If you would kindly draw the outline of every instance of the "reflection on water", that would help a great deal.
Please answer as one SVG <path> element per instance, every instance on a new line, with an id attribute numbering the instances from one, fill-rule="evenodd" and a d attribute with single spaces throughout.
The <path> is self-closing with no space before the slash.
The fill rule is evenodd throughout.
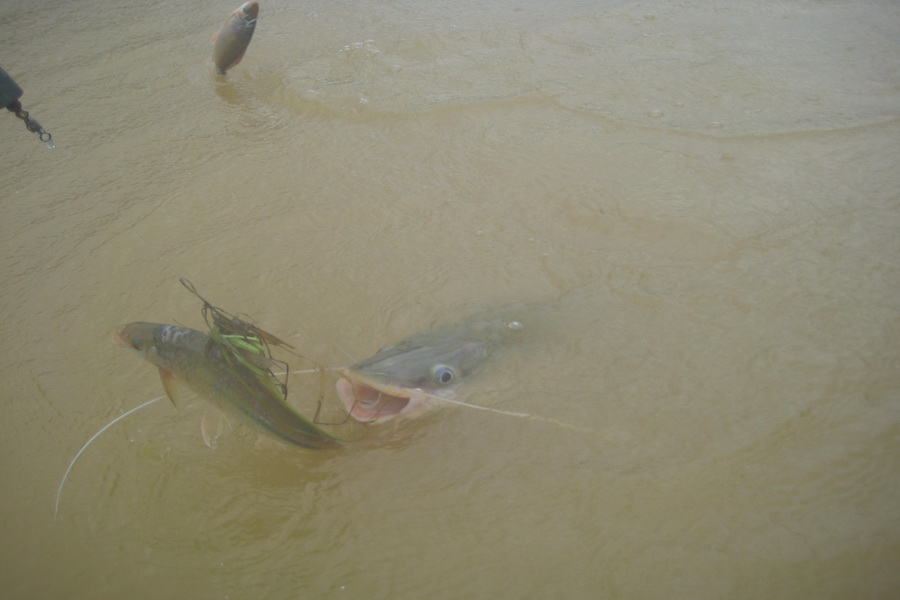
<path id="1" fill-rule="evenodd" d="M 534 597 L 723 598 L 889 597 L 898 586 L 898 282 L 898 111 L 898 7 L 884 2 L 687 5 L 651 2 L 399 4 L 268 1 L 246 58 L 222 80 L 212 73 L 210 37 L 221 24 L 220 3 L 46 2 L 9 5 L 0 22 L 9 51 L 3 66 L 25 90 L 23 101 L 59 143 L 52 153 L 8 115 L 2 127 L 3 420 L 5 501 L 2 524 L 8 597 L 238 597 L 265 588 L 271 597 Z M 116 325 L 140 319 L 201 327 L 195 300 L 177 284 L 186 276 L 227 309 L 246 314 L 320 364 L 347 365 L 392 342 L 490 307 L 525 301 L 537 307 L 520 343 L 504 350 L 465 389 L 466 400 L 547 421 L 446 406 L 417 420 L 356 429 L 363 443 L 333 451 L 297 451 L 235 426 L 210 450 L 199 435 L 205 404 L 153 404 L 103 434 L 72 469 L 55 524 L 52 507 L 59 479 L 76 449 L 105 423 L 161 392 L 157 375 L 110 343 Z M 320 398 L 335 412 L 334 378 L 294 375 L 291 395 L 308 409 Z"/>

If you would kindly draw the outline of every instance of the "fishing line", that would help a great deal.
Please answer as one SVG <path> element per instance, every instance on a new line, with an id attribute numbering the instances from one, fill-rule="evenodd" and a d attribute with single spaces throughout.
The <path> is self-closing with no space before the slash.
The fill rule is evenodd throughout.
<path id="1" fill-rule="evenodd" d="M 529 413 L 509 411 L 482 406 L 448 398 L 444 398 L 427 394 L 424 395 L 437 401 L 442 401 L 461 406 L 490 412 L 503 415 L 512 416 L 529 420 L 535 420 L 553 424 L 578 431 L 591 433 L 592 430 L 561 421 L 552 418 L 535 415 Z"/>
<path id="2" fill-rule="evenodd" d="M 334 371 L 342 369 L 347 367 L 337 366 L 332 366 L 328 367 L 319 367 L 307 369 L 295 370 L 290 371 L 291 373 L 296 374 L 301 374 L 320 373 L 324 371 Z M 279 372 L 273 374 L 277 375 L 283 375 L 284 373 Z"/>
<path id="3" fill-rule="evenodd" d="M 163 395 L 143 403 L 127 411 L 111 421 L 90 437 L 71 460 L 61 480 L 56 497 L 54 509 L 54 521 L 58 514 L 62 491 L 65 483 L 77 460 L 96 438 L 122 419 L 166 397 Z M 50 150 L 55 150 L 62 158 L 65 163 L 86 191 L 89 198 L 93 193 L 93 188 L 87 180 L 69 158 L 67 152 L 59 147 L 55 142 L 48 141 L 47 145 Z M 153 250 L 153 246 L 128 222 L 125 226 L 148 248 Z M 152 252 L 163 265 L 177 277 L 180 275 L 171 265 L 155 252 Z M 115 216 L 117 220 L 123 219 L 118 207 L 115 207 Z"/>
<path id="4" fill-rule="evenodd" d="M 98 431 L 83 445 L 70 462 L 63 476 L 58 489 L 54 511 L 54 520 L 56 519 L 58 512 L 61 496 L 65 482 L 75 463 L 81 455 L 87 448 L 97 437 L 116 423 L 133 413 L 166 397 L 167 396 L 163 395 L 146 402 L 120 415 L 107 424 Z"/>
<path id="5" fill-rule="evenodd" d="M 508 411 L 474 404 L 458 400 L 417 391 L 417 394 L 437 402 L 444 402 L 456 405 L 513 417 L 522 418 L 528 420 L 535 420 L 553 424 L 583 432 L 591 432 L 592 430 L 554 419 L 523 412 Z"/>

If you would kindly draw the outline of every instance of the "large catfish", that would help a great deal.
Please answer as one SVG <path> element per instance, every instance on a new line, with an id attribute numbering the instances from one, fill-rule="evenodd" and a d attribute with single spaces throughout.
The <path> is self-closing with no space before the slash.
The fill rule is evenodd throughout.
<path id="1" fill-rule="evenodd" d="M 494 349 L 523 327 L 517 317 L 520 305 L 478 314 L 464 322 L 415 335 L 393 345 L 383 348 L 371 357 L 346 368 L 340 369 L 341 377 L 336 385 L 337 394 L 345 408 L 355 420 L 366 423 L 379 423 L 399 417 L 416 416 L 444 402 L 455 400 L 457 386 L 477 372 Z"/>

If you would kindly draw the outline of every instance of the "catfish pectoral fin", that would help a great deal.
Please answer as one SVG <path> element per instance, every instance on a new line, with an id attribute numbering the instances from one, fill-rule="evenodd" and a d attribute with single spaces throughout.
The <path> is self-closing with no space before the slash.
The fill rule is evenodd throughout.
<path id="1" fill-rule="evenodd" d="M 178 390 L 180 383 L 172 372 L 163 368 L 159 368 L 160 378 L 167 396 L 177 409 L 176 397 L 178 394 Z"/>

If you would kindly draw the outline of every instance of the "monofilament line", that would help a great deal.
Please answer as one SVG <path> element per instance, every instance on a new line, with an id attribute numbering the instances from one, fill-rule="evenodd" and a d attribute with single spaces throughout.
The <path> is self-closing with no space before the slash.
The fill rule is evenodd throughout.
<path id="1" fill-rule="evenodd" d="M 148 401 L 136 407 L 131 409 L 117 417 L 94 434 L 81 448 L 72 459 L 66 470 L 59 486 L 54 509 L 54 521 L 57 515 L 62 491 L 66 480 L 74 465 L 80 456 L 97 437 L 116 423 L 135 412 L 166 397 L 163 395 Z"/>

